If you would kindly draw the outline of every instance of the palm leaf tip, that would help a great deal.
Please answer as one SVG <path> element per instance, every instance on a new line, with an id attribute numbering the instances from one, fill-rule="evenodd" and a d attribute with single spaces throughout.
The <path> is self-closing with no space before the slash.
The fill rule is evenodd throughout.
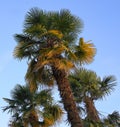
<path id="1" fill-rule="evenodd" d="M 83 38 L 80 38 L 79 43 L 80 44 L 75 47 L 75 55 L 77 56 L 80 63 L 81 64 L 87 64 L 91 63 L 94 59 L 94 57 L 96 53 L 96 49 L 93 43 L 86 42 L 85 43 Z"/>

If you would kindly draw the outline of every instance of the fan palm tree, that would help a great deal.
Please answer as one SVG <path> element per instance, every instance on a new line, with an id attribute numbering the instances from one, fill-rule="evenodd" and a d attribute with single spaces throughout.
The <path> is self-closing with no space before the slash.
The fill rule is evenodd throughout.
<path id="1" fill-rule="evenodd" d="M 104 118 L 103 121 L 104 124 L 109 127 L 120 127 L 120 115 L 118 111 L 114 111 L 113 113 L 108 115 L 107 118 Z"/>
<path id="2" fill-rule="evenodd" d="M 8 113 L 12 113 L 12 120 L 10 123 L 10 127 L 27 127 L 30 125 L 33 127 L 48 127 L 54 125 L 56 121 L 60 119 L 63 113 L 62 109 L 56 104 L 53 104 L 53 99 L 51 96 L 50 90 L 43 90 L 39 92 L 37 91 L 34 93 L 30 92 L 30 90 L 28 86 L 26 86 L 16 85 L 16 86 L 12 92 L 11 91 L 12 99 L 4 98 L 4 99 L 8 104 L 7 106 L 3 107 L 3 111 L 8 111 Z"/>
<path id="3" fill-rule="evenodd" d="M 70 86 L 68 79 L 68 73 L 71 68 L 75 67 L 75 65 L 87 63 L 91 63 L 95 54 L 95 49 L 93 44 L 89 42 L 84 42 L 83 38 L 80 39 L 79 44 L 76 44 L 76 40 L 78 36 L 78 34 L 81 30 L 82 28 L 82 24 L 81 20 L 77 17 L 71 14 L 69 10 L 62 10 L 59 12 L 48 12 L 41 10 L 37 8 L 32 8 L 27 14 L 25 20 L 23 34 L 16 34 L 15 37 L 18 43 L 14 51 L 14 56 L 19 59 L 22 59 L 27 58 L 29 62 L 28 66 L 28 70 L 26 74 L 26 80 L 29 82 L 31 90 L 34 91 L 38 86 L 37 87 L 38 82 L 42 83 L 50 81 L 47 85 L 51 85 L 54 84 L 54 80 L 56 81 L 64 106 L 65 110 L 66 110 L 68 115 L 68 119 L 71 124 L 72 127 L 82 127 L 82 123 L 78 113 L 72 92 Z"/>
<path id="4" fill-rule="evenodd" d="M 75 71 L 74 73 L 69 76 L 69 78 L 74 95 L 76 97 L 76 101 L 79 103 L 84 102 L 87 114 L 86 120 L 91 121 L 97 123 L 101 122 L 100 118 L 98 114 L 98 112 L 94 104 L 94 101 L 100 99 L 101 99 L 105 96 L 111 93 L 112 90 L 114 90 L 114 87 L 116 83 L 116 80 L 114 76 L 109 76 L 105 77 L 102 79 L 93 71 L 82 68 L 79 68 L 81 69 Z"/>

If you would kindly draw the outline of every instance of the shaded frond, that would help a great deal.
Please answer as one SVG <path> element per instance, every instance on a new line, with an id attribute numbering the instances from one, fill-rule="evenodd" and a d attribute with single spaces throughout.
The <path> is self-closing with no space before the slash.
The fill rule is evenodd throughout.
<path id="1" fill-rule="evenodd" d="M 38 25 L 34 25 L 24 30 L 24 32 L 33 36 L 35 36 L 39 38 L 46 34 L 47 32 L 46 28 L 40 24 L 36 24 Z"/>
<path id="2" fill-rule="evenodd" d="M 38 73 L 34 72 L 34 67 L 36 63 L 35 59 L 34 61 L 33 59 L 29 64 L 26 75 L 25 74 L 25 78 L 29 85 L 30 91 L 32 92 L 36 91 L 38 87 L 37 78 L 37 74 Z"/>
<path id="3" fill-rule="evenodd" d="M 15 36 L 15 40 L 16 39 L 18 43 L 14 50 L 13 54 L 15 58 L 17 58 L 22 59 L 27 57 L 29 59 L 33 57 L 34 56 L 35 57 L 38 51 L 39 47 L 37 42 L 34 41 L 36 40 L 34 40 L 28 36 L 20 34 L 16 34 Z"/>
<path id="4" fill-rule="evenodd" d="M 55 28 L 63 33 L 64 37 L 63 38 L 68 41 L 69 39 L 69 43 L 74 42 L 72 41 L 76 39 L 79 32 L 81 32 L 81 31 L 83 27 L 83 23 L 81 19 L 76 16 L 72 15 L 71 14 L 69 10 L 63 9 L 61 10 L 59 11 L 61 12 L 54 12 L 56 13 L 51 12 L 50 15 L 52 19 L 53 23 L 52 21 L 52 27 Z"/>
<path id="5" fill-rule="evenodd" d="M 51 125 L 56 124 L 54 123 L 60 121 L 61 118 L 63 114 L 63 110 L 56 104 L 54 105 L 50 105 L 48 106 L 44 109 L 45 113 L 44 111 L 44 116 L 45 120 L 44 118 L 45 125 L 46 124 L 50 126 L 53 126 Z M 47 115 L 46 113 L 47 111 Z"/>
<path id="6" fill-rule="evenodd" d="M 100 83 L 99 81 L 100 85 L 100 91 L 103 92 L 99 94 L 101 94 L 101 98 L 103 98 L 105 96 L 110 94 L 114 89 L 114 86 L 115 88 L 117 81 L 116 83 L 116 79 L 115 76 L 111 75 L 112 76 L 105 76 L 102 80 Z"/>
<path id="7" fill-rule="evenodd" d="M 17 107 L 15 105 L 15 101 L 11 99 L 5 98 L 2 99 L 8 103 L 8 106 L 6 106 L 2 107 L 3 112 L 8 111 L 8 113 L 13 113 L 14 111 L 14 109 L 15 111 Z"/>
<path id="8" fill-rule="evenodd" d="M 36 104 L 39 105 L 45 106 L 52 103 L 53 99 L 52 94 L 51 96 L 51 91 L 49 90 L 42 90 L 42 91 L 36 94 L 35 96 Z"/>
<path id="9" fill-rule="evenodd" d="M 51 72 L 49 68 L 43 66 L 45 62 L 44 60 L 43 63 L 39 63 L 40 64 L 38 68 L 36 67 L 38 64 L 38 61 L 36 64 L 36 60 L 35 62 L 34 60 L 30 62 L 28 68 L 27 72 L 25 76 L 25 78 L 29 85 L 31 91 L 35 91 L 38 87 L 38 85 L 42 85 L 43 84 L 47 86 L 53 86 L 54 84 L 54 77 L 53 77 Z"/>
<path id="10" fill-rule="evenodd" d="M 24 26 L 25 28 L 25 30 L 31 28 L 29 27 L 39 25 L 46 26 L 47 19 L 48 19 L 45 11 L 42 10 L 38 8 L 31 8 L 29 12 L 26 14 Z"/>

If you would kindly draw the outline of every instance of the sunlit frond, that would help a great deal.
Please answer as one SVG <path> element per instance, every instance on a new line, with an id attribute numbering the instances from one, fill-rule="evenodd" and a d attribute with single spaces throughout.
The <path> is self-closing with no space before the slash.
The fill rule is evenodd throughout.
<path id="1" fill-rule="evenodd" d="M 80 38 L 79 45 L 75 47 L 75 55 L 77 56 L 78 60 L 80 63 L 81 64 L 88 64 L 92 62 L 96 53 L 96 49 L 93 44 L 94 43 L 84 42 L 83 38 Z"/>
<path id="2" fill-rule="evenodd" d="M 60 39 L 64 36 L 63 35 L 60 31 L 56 30 L 50 30 L 49 29 L 48 34 L 50 34 L 54 35 Z"/>
<path id="3" fill-rule="evenodd" d="M 68 71 L 73 68 L 74 68 L 74 64 L 72 62 L 65 59 L 62 59 L 60 60 L 56 58 L 56 59 L 53 60 L 53 65 L 57 68 L 62 70 L 63 69 L 67 71 Z"/>

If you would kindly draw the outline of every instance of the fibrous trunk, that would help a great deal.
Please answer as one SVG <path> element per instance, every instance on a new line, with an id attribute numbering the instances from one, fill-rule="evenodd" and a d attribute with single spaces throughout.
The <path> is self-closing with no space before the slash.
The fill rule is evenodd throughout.
<path id="1" fill-rule="evenodd" d="M 83 127 L 81 119 L 79 115 L 79 113 L 77 109 L 73 94 L 72 93 L 69 82 L 67 76 L 66 72 L 63 70 L 57 69 L 54 67 L 51 69 L 53 70 L 53 74 L 56 80 L 58 87 L 59 93 L 60 91 L 60 96 L 61 96 L 64 107 L 64 108 L 67 112 L 69 122 L 71 123 L 71 127 Z"/>
<path id="2" fill-rule="evenodd" d="M 95 107 L 94 104 L 93 100 L 89 97 L 86 96 L 84 100 L 86 109 L 87 111 L 87 118 L 92 121 L 95 122 L 100 122 L 100 118 L 99 117 L 98 112 Z"/>

